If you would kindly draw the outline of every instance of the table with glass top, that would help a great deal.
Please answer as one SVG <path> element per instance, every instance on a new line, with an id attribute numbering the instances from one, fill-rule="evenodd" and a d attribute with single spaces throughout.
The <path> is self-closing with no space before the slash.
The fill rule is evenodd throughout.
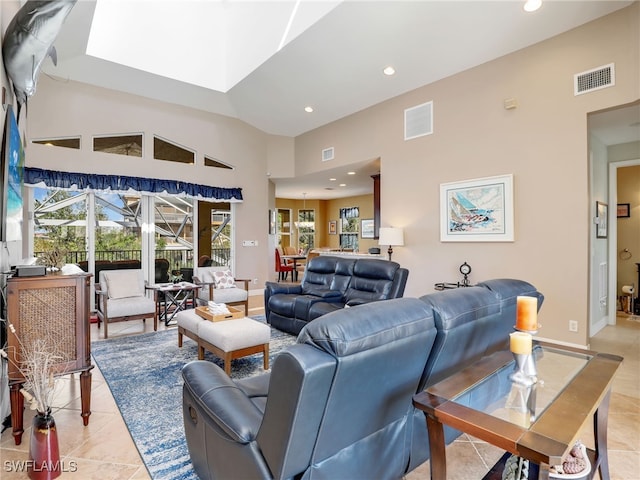
<path id="1" fill-rule="evenodd" d="M 619 356 L 554 345 L 543 342 L 535 342 L 534 354 L 538 381 L 531 387 L 512 382 L 509 378 L 514 369 L 513 353 L 506 351 L 497 352 L 419 393 L 414 396 L 414 405 L 425 413 L 430 445 L 431 479 L 446 480 L 445 425 L 454 428 L 537 464 L 538 479 L 548 479 L 550 465 L 559 465 L 578 439 L 582 427 L 589 418 L 593 417 L 595 449 L 586 451 L 592 466 L 590 476 L 598 469 L 602 480 L 609 479 L 607 451 L 607 422 L 610 393 L 614 375 L 623 359 Z"/>

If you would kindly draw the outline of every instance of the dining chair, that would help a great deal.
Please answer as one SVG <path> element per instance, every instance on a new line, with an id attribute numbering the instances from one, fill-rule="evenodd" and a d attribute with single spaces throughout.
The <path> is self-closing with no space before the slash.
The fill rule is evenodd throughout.
<path id="1" fill-rule="evenodd" d="M 275 250 L 275 269 L 278 274 L 278 283 L 281 279 L 284 280 L 287 278 L 289 272 L 293 272 L 293 268 L 292 266 L 287 264 L 283 263 L 282 258 L 280 252 L 277 247 Z"/>

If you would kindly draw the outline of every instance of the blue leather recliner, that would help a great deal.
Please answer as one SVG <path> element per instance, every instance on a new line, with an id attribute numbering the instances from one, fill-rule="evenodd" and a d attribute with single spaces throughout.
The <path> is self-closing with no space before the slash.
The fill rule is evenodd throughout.
<path id="1" fill-rule="evenodd" d="M 310 259 L 305 270 L 304 277 L 299 285 L 286 285 L 274 282 L 266 282 L 264 291 L 265 305 L 265 313 L 268 323 L 280 330 L 297 335 L 308 322 L 339 309 L 403 296 L 409 271 L 395 262 L 377 259 L 347 258 L 321 255 Z"/>
<path id="2" fill-rule="evenodd" d="M 417 299 L 399 299 L 335 311 L 309 323 L 299 336 L 296 344 L 277 355 L 270 374 L 234 381 L 213 363 L 202 361 L 191 362 L 184 367 L 183 411 L 187 443 L 195 471 L 202 480 L 223 479 L 400 478 L 407 467 L 413 424 L 412 400 L 436 335 L 432 314 L 426 304 Z"/>
<path id="3" fill-rule="evenodd" d="M 270 373 L 234 381 L 215 365 L 208 362 L 191 362 L 184 367 L 183 412 L 187 442 L 195 470 L 201 479 L 272 478 L 276 479 L 349 478 L 399 479 L 429 458 L 429 443 L 424 413 L 412 406 L 412 396 L 497 350 L 508 348 L 508 336 L 515 324 L 516 299 L 518 295 L 536 296 L 539 309 L 545 297 L 530 283 L 514 279 L 495 279 L 472 287 L 441 291 L 416 298 L 400 298 L 342 309 L 318 318 L 304 327 L 295 345 L 286 349 L 277 356 Z M 493 399 L 495 385 L 473 399 L 475 408 Z M 450 444 L 461 432 L 445 427 L 446 442 Z"/>

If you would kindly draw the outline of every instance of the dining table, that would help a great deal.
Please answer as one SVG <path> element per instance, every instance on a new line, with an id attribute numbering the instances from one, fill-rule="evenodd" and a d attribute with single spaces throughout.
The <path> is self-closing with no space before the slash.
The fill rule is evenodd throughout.
<path id="1" fill-rule="evenodd" d="M 294 281 L 298 281 L 298 272 L 297 268 L 298 264 L 298 261 L 305 260 L 307 259 L 306 255 L 298 254 L 295 254 L 291 255 L 282 255 L 283 259 L 288 262 L 290 259 L 293 263 L 293 266 L 292 277 Z"/>

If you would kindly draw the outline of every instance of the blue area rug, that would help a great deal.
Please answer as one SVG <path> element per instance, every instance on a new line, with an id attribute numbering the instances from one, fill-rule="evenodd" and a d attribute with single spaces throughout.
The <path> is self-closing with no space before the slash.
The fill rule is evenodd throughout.
<path id="1" fill-rule="evenodd" d="M 185 439 L 182 412 L 182 384 L 181 369 L 188 362 L 197 359 L 197 348 L 195 342 L 185 336 L 182 349 L 177 347 L 177 329 L 91 342 L 92 357 L 106 380 L 139 452 L 152 478 L 160 480 L 170 479 L 198 480 L 193 470 Z M 232 361 L 231 378 L 239 378 L 250 376 L 264 372 L 262 354 L 257 354 Z M 270 363 L 281 349 L 295 342 L 295 337 L 272 328 L 270 347 Z M 222 361 L 207 351 L 205 359 L 223 367 Z M 254 319 L 265 321 L 263 316 Z"/>

